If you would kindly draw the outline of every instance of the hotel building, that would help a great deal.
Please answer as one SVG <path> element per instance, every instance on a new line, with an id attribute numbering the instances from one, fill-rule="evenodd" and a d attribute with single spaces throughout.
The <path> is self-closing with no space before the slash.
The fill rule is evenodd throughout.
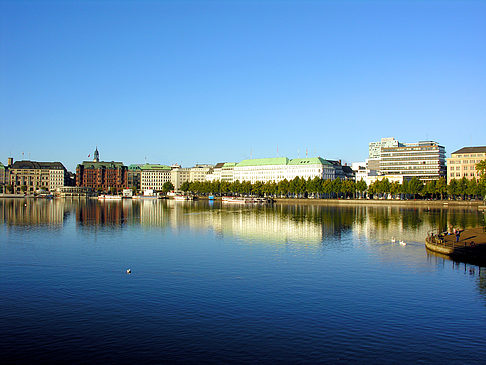
<path id="1" fill-rule="evenodd" d="M 446 177 L 445 152 L 445 148 L 434 141 L 422 141 L 417 143 L 408 143 L 393 147 L 381 147 L 381 154 L 380 170 L 383 175 L 401 175 L 408 179 L 416 177 L 423 181 L 437 180 L 441 177 Z"/>
<path id="2" fill-rule="evenodd" d="M 254 183 L 257 181 L 264 182 L 268 182 L 272 181 L 277 182 L 281 181 L 285 179 L 292 180 L 296 177 L 300 177 L 305 179 L 318 177 L 325 179 L 334 179 L 336 175 L 334 166 L 330 162 L 319 157 L 309 158 L 299 158 L 291 160 L 285 157 L 279 157 L 275 158 L 251 159 L 241 161 L 234 168 L 234 180 L 243 181 L 247 181 Z"/>
<path id="3" fill-rule="evenodd" d="M 40 162 L 25 160 L 21 161 L 17 161 L 9 166 L 9 174 L 8 181 L 10 185 L 12 185 L 14 193 L 18 194 L 23 192 L 22 187 L 26 187 L 25 193 L 33 193 L 39 190 L 44 190 L 53 191 L 60 187 L 66 185 L 67 171 L 61 162 Z"/>
<path id="4" fill-rule="evenodd" d="M 479 180 L 480 176 L 480 172 L 476 170 L 476 163 L 486 159 L 486 146 L 481 146 L 479 147 L 465 147 L 452 153 L 450 158 L 447 159 L 447 175 L 448 181 L 465 177 L 470 180 L 474 178 Z"/>

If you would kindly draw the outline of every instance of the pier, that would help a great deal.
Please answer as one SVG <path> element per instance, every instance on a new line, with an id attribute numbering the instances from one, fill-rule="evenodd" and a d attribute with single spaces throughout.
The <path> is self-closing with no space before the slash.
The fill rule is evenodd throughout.
<path id="1" fill-rule="evenodd" d="M 486 226 L 484 227 L 470 228 L 461 231 L 459 239 L 456 243 L 456 236 L 454 233 L 442 232 L 430 232 L 426 239 L 425 245 L 428 250 L 448 256 L 454 260 L 463 261 L 479 264 L 486 264 Z"/>

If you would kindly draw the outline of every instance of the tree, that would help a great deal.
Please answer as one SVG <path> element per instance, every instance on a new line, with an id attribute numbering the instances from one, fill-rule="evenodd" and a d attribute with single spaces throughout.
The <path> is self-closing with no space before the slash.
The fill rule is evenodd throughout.
<path id="1" fill-rule="evenodd" d="M 168 191 L 174 190 L 174 185 L 170 182 L 168 181 L 164 183 L 162 187 L 162 191 L 165 193 L 170 192 Z"/>
<path id="2" fill-rule="evenodd" d="M 480 172 L 481 177 L 484 177 L 486 174 L 486 159 L 484 160 L 482 160 L 475 165 L 476 170 Z"/>
<path id="3" fill-rule="evenodd" d="M 450 198 L 455 198 L 456 193 L 457 195 L 458 185 L 458 180 L 454 179 L 452 179 L 449 183 L 447 187 L 447 191 L 449 195 Z"/>
<path id="4" fill-rule="evenodd" d="M 420 181 L 417 177 L 413 177 L 409 182 L 409 190 L 410 194 L 414 195 L 414 197 L 415 199 L 417 195 L 421 194 L 424 186 L 422 181 Z"/>
<path id="5" fill-rule="evenodd" d="M 187 181 L 186 181 L 181 184 L 180 189 L 181 191 L 185 192 L 189 191 L 190 187 L 190 183 Z"/>
<path id="6" fill-rule="evenodd" d="M 436 191 L 441 197 L 441 201 L 443 198 L 445 193 L 446 195 L 447 191 L 447 183 L 445 178 L 444 177 L 440 177 L 436 184 Z"/>
<path id="7" fill-rule="evenodd" d="M 475 177 L 467 182 L 466 194 L 471 198 L 472 197 L 476 197 L 478 194 L 479 196 L 479 187 Z"/>
<path id="8" fill-rule="evenodd" d="M 390 193 L 394 198 L 400 191 L 400 187 L 401 189 L 400 183 L 396 181 L 395 181 L 390 184 Z"/>
<path id="9" fill-rule="evenodd" d="M 362 197 L 363 192 L 367 189 L 367 185 L 365 181 L 362 179 L 356 183 L 356 188 L 360 194 L 360 197 Z"/>

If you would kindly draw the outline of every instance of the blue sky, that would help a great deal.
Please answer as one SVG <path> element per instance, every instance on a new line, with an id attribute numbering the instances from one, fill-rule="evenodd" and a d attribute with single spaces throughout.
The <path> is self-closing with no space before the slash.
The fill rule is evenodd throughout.
<path id="1" fill-rule="evenodd" d="M 195 164 L 278 156 L 302 157 L 306 154 L 351 162 L 367 158 L 369 142 L 392 136 L 403 142 L 435 140 L 445 146 L 448 154 L 464 146 L 486 145 L 486 1 L 160 1 L 146 2 L 120 1 L 4 2 L 0 4 L 0 161 L 5 163 L 8 156 L 43 161 L 61 161 L 71 171 L 98 146 L 102 160 L 130 163 L 179 163 L 187 167 Z"/>

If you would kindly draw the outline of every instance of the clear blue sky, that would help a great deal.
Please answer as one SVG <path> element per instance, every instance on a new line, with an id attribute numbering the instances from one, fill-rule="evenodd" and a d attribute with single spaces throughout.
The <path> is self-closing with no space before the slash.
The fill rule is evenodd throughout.
<path id="1" fill-rule="evenodd" d="M 403 142 L 435 140 L 445 146 L 448 154 L 464 146 L 486 145 L 486 1 L 157 1 L 150 2 L 14 1 L 0 3 L 0 160 L 5 163 L 8 156 L 43 161 L 61 161 L 71 171 L 98 146 L 102 160 L 122 161 L 126 164 L 147 162 L 169 164 L 177 162 L 189 167 L 195 164 L 277 156 L 295 157 L 313 155 L 350 162 L 367 158 L 369 142 L 392 136 Z"/>

